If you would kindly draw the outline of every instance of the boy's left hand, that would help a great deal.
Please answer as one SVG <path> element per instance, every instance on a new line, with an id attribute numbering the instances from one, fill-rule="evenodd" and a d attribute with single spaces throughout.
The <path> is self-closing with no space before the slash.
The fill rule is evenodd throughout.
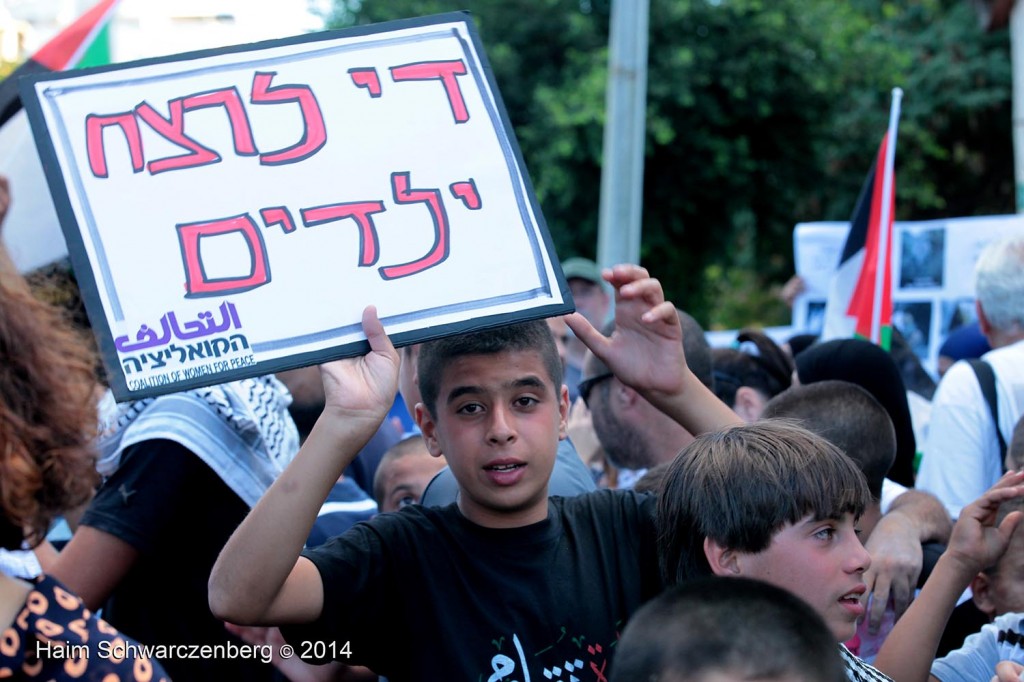
<path id="1" fill-rule="evenodd" d="M 615 290 L 615 329 L 611 337 L 605 337 L 578 313 L 567 316 L 566 321 L 578 338 L 600 359 L 604 362 L 620 381 L 642 392 L 649 391 L 671 394 L 681 389 L 687 369 L 682 343 L 682 333 L 674 304 L 665 300 L 660 282 L 650 276 L 646 269 L 636 265 L 621 264 L 603 272 L 602 276 Z"/>

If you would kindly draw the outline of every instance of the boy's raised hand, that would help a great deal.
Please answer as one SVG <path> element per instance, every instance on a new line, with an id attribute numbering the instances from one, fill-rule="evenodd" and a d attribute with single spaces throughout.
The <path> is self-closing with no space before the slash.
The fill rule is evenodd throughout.
<path id="1" fill-rule="evenodd" d="M 895 680 L 926 680 L 944 628 L 960 596 L 979 571 L 994 564 L 1005 551 L 1014 530 L 1024 517 L 1020 511 L 1011 512 L 997 526 L 996 521 L 1000 504 L 1004 501 L 1024 496 L 1024 472 L 1010 471 L 978 499 L 963 508 L 951 534 L 946 550 L 940 558 L 920 593 L 886 639 L 875 660 L 875 667 Z"/>
<path id="2" fill-rule="evenodd" d="M 363 310 L 362 327 L 372 350 L 363 356 L 334 361 L 321 365 L 321 372 L 325 393 L 325 413 L 329 411 L 342 418 L 368 419 L 379 422 L 391 407 L 397 392 L 398 371 L 400 363 L 399 356 L 379 320 L 375 306 L 368 306 Z"/>
<path id="3" fill-rule="evenodd" d="M 1020 510 L 1009 513 L 997 527 L 996 522 L 999 506 L 1004 501 L 1024 496 L 1024 471 L 1009 471 L 979 498 L 963 508 L 952 532 L 946 552 L 967 568 L 971 578 L 979 571 L 995 564 L 1005 551 L 1014 530 L 1024 517 Z"/>
<path id="4" fill-rule="evenodd" d="M 605 279 L 615 290 L 615 330 L 611 337 L 605 337 L 577 312 L 565 318 L 573 331 L 596 356 L 604 362 L 620 381 L 638 390 L 670 394 L 679 393 L 684 383 L 687 369 L 682 344 L 682 333 L 674 305 L 666 301 L 660 282 L 650 276 L 645 268 L 629 264 L 616 266 L 601 273 Z"/>

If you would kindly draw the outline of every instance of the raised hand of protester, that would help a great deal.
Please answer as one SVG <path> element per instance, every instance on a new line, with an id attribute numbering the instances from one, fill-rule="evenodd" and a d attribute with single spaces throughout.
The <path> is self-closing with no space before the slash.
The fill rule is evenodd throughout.
<path id="1" fill-rule="evenodd" d="M 362 322 L 363 330 L 369 342 L 371 350 L 366 355 L 322 364 L 321 371 L 325 393 L 325 412 L 344 418 L 366 419 L 379 423 L 392 405 L 397 392 L 398 372 L 400 361 L 398 354 L 384 330 L 374 306 L 369 306 L 363 311 Z"/>
<path id="2" fill-rule="evenodd" d="M 578 313 L 566 317 L 567 323 L 592 352 L 606 364 L 619 380 L 642 393 L 650 402 L 693 434 L 707 433 L 741 421 L 734 411 L 715 396 L 688 368 L 682 344 L 682 331 L 674 304 L 665 300 L 660 282 L 650 276 L 647 270 L 635 265 L 619 265 L 603 273 L 603 277 L 616 289 L 615 329 L 611 337 L 604 337 Z"/>
<path id="3" fill-rule="evenodd" d="M 939 559 L 919 595 L 886 639 L 875 660 L 875 667 L 896 680 L 926 679 L 945 625 L 959 597 L 979 571 L 993 564 L 1005 552 L 1013 532 L 1024 516 L 1020 511 L 1011 512 L 997 525 L 997 514 L 1001 502 L 1024 496 L 1024 472 L 1010 471 L 979 498 L 963 508 L 952 531 L 946 550 Z"/>
<path id="4" fill-rule="evenodd" d="M 642 392 L 648 391 L 672 394 L 681 391 L 687 370 L 682 347 L 682 333 L 675 308 L 671 302 L 666 301 L 660 282 L 650 276 L 647 270 L 639 266 L 626 264 L 607 269 L 601 275 L 615 290 L 615 329 L 611 337 L 605 337 L 577 312 L 565 318 L 573 331 L 595 355 L 605 363 L 620 381 Z"/>
<path id="5" fill-rule="evenodd" d="M 1024 513 L 1016 510 L 1007 515 L 1000 524 L 995 525 L 1000 504 L 1004 501 L 1024 496 L 1024 471 L 1010 471 L 1005 474 L 987 491 L 980 498 L 963 508 L 954 527 L 945 553 L 962 566 L 970 579 L 980 570 L 995 564 L 1005 551 L 1014 530 L 1024 517 Z"/>

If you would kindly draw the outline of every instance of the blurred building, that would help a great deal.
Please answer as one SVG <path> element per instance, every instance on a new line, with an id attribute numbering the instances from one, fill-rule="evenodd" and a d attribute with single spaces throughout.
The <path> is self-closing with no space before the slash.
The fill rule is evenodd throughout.
<path id="1" fill-rule="evenodd" d="M 91 42 L 85 64 L 94 65 L 170 55 L 178 53 L 288 37 L 322 29 L 324 21 L 317 10 L 330 11 L 331 0 L 121 0 L 108 26 Z M 0 173 L 10 178 L 14 199 L 4 223 L 3 240 L 15 264 L 22 272 L 67 255 L 65 242 L 24 112 L 19 112 L 0 128 Z M 0 79 L 92 7 L 98 0 L 0 0 Z"/>
<path id="2" fill-rule="evenodd" d="M 109 32 L 111 60 L 117 62 L 284 37 L 320 30 L 324 26 L 321 12 L 329 10 L 331 4 L 322 0 L 121 0 Z M 96 0 L 0 0 L 0 56 L 5 61 L 19 60 L 28 56 L 93 5 Z"/>

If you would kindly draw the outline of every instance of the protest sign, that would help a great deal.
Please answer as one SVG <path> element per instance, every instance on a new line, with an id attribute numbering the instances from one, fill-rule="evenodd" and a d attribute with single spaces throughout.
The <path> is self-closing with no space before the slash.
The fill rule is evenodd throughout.
<path id="1" fill-rule="evenodd" d="M 389 334 L 400 345 L 458 332 L 571 311 L 572 301 L 478 37 L 467 14 L 455 13 L 28 79 L 20 86 L 86 303 L 118 400 L 167 393 L 362 353 L 367 347 L 359 323 L 364 306 L 374 303 Z"/>

